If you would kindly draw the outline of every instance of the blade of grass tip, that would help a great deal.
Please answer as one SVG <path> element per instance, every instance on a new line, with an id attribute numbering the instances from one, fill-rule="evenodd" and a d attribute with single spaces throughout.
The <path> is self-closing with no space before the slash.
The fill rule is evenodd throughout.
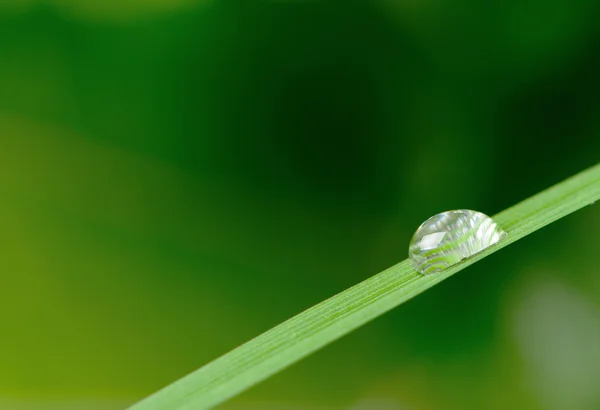
<path id="1" fill-rule="evenodd" d="M 132 406 L 129 410 L 195 410 L 211 408 L 234 396 L 388 311 L 483 258 L 549 224 L 575 211 L 600 199 L 600 163 L 494 216 L 494 220 L 508 233 L 507 237 L 495 245 L 437 274 L 422 276 L 412 269 L 407 259 L 378 274 L 303 312 L 248 342 Z"/>

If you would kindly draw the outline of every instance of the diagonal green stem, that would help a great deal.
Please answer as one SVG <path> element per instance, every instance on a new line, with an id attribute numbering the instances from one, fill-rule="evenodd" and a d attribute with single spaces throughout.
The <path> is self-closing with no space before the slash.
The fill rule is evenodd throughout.
<path id="1" fill-rule="evenodd" d="M 437 274 L 422 276 L 413 270 L 407 259 L 380 273 L 301 313 L 168 386 L 131 407 L 130 410 L 195 410 L 211 408 L 234 396 L 388 311 L 483 258 L 549 224 L 575 211 L 600 199 L 600 163 L 492 217 L 509 235 L 497 244 Z"/>

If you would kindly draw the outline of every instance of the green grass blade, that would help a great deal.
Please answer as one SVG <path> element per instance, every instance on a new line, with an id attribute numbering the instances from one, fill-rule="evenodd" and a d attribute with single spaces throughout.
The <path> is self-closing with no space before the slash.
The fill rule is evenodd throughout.
<path id="1" fill-rule="evenodd" d="M 388 311 L 483 258 L 549 224 L 575 211 L 600 199 L 600 163 L 492 217 L 509 235 L 499 243 L 440 273 L 427 276 L 418 275 L 411 267 L 409 261 L 405 260 L 390 268 L 305 311 L 248 342 L 143 400 L 129 409 L 134 410 L 194 410 L 211 408 L 234 396 Z"/>

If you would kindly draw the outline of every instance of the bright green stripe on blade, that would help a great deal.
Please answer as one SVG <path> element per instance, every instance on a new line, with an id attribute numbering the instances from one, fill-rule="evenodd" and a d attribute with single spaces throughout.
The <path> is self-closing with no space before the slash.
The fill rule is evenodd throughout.
<path id="1" fill-rule="evenodd" d="M 211 408 L 238 394 L 395 307 L 480 260 L 551 223 L 600 199 L 600 165 L 596 165 L 492 217 L 507 235 L 496 244 L 436 274 L 421 275 L 412 268 L 409 260 L 405 260 L 313 307 L 259 336 L 133 406 L 131 410 L 202 410 Z M 594 251 L 593 242 L 588 251 Z"/>

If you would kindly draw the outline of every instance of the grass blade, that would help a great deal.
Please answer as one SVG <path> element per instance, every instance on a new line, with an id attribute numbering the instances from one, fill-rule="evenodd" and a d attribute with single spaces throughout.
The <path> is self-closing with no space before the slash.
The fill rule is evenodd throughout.
<path id="1" fill-rule="evenodd" d="M 390 268 L 303 312 L 228 353 L 134 405 L 131 410 L 194 410 L 211 408 L 234 396 L 388 311 L 483 258 L 549 224 L 575 211 L 600 199 L 600 163 L 494 216 L 495 221 L 509 234 L 500 243 L 440 273 L 427 276 L 418 275 L 411 267 L 409 261 L 405 260 Z"/>

